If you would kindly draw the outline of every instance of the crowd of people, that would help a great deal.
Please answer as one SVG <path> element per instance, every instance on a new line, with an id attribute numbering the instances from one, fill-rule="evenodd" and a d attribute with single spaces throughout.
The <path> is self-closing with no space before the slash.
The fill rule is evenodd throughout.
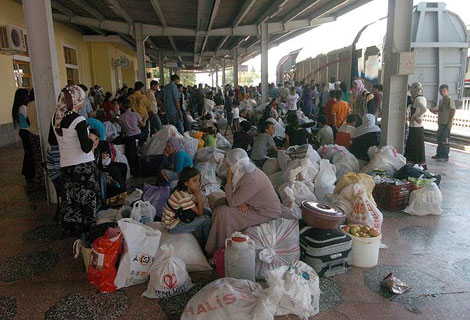
<path id="1" fill-rule="evenodd" d="M 346 147 L 357 159 L 365 164 L 369 161 L 368 148 L 380 144 L 383 85 L 376 84 L 370 93 L 361 79 L 354 80 L 351 89 L 343 82 L 320 84 L 313 81 L 306 83 L 269 84 L 269 103 L 260 104 L 260 86 L 227 86 L 216 88 L 201 85 L 184 87 L 177 75 L 172 75 L 170 83 L 162 86 L 154 79 L 146 92 L 144 83 L 137 81 L 132 89 L 125 86 L 113 94 L 96 85 L 89 89 L 84 85 L 68 85 L 60 93 L 55 113 L 51 117 L 46 164 L 47 172 L 59 195 L 63 228 L 69 233 L 79 235 L 90 228 L 98 211 L 107 208 L 110 199 L 126 192 L 126 180 L 139 172 L 139 150 L 150 137 L 167 125 L 173 125 L 180 134 L 193 130 L 192 136 L 198 140 L 198 148 L 218 146 L 219 134 L 233 134 L 233 149 L 226 152 L 227 177 L 224 183 L 225 198 L 209 211 L 202 204 L 200 174 L 194 166 L 192 157 L 184 150 L 181 140 L 170 138 L 166 143 L 157 183 L 172 186 L 172 192 L 164 208 L 162 222 L 171 234 L 202 230 L 206 252 L 211 256 L 232 233 L 280 217 L 281 204 L 272 184 L 261 168 L 266 160 L 277 155 L 278 150 L 297 145 L 311 144 L 316 148 L 324 145 L 335 144 Z M 24 145 L 24 158 L 22 172 L 28 182 L 43 183 L 42 160 L 33 90 L 17 89 L 11 115 Z M 409 91 L 408 135 L 405 152 L 408 162 L 425 166 L 423 116 L 427 109 L 421 83 L 413 83 Z M 442 99 L 436 111 L 439 115 L 438 147 L 435 159 L 447 161 L 449 153 L 449 136 L 455 111 L 453 100 L 448 95 L 448 87 L 444 84 L 440 88 Z M 277 133 L 279 123 L 286 123 L 283 136 Z"/>

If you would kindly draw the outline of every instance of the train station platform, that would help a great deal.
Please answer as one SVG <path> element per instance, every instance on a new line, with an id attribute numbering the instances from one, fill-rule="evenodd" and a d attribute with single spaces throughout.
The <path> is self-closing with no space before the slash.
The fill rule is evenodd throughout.
<path id="1" fill-rule="evenodd" d="M 353 267 L 347 274 L 321 280 L 322 292 L 320 306 L 321 312 L 314 319 L 468 319 L 470 292 L 470 258 L 468 254 L 470 215 L 468 208 L 468 180 L 470 176 L 470 154 L 452 150 L 450 162 L 444 163 L 435 162 L 429 158 L 434 154 L 435 145 L 427 144 L 426 149 L 430 171 L 442 174 L 443 216 L 414 217 L 401 212 L 384 212 L 383 241 L 388 248 L 380 250 L 379 265 L 373 268 L 365 269 Z M 0 175 L 3 177 L 0 192 L 0 319 L 175 319 L 171 314 L 171 308 L 182 310 L 185 303 L 184 296 L 173 297 L 171 305 L 164 301 L 153 300 L 141 297 L 147 285 L 132 286 L 111 294 L 101 294 L 89 283 L 81 260 L 74 260 L 72 252 L 73 238 L 62 238 L 59 227 L 52 220 L 56 209 L 46 204 L 44 192 L 27 185 L 20 174 L 23 152 L 20 145 L 0 149 Z M 378 293 L 380 280 L 390 272 L 413 287 L 407 294 L 393 298 L 385 298 Z M 210 273 L 191 275 L 196 285 L 205 283 L 216 276 Z M 283 319 L 296 319 L 292 316 Z"/>

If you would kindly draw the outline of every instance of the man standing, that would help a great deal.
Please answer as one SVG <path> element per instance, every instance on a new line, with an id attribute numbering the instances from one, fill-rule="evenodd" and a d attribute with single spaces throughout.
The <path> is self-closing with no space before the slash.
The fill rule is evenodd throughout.
<path id="1" fill-rule="evenodd" d="M 168 123 L 175 126 L 179 132 L 179 133 L 184 134 L 183 123 L 182 124 L 183 115 L 179 100 L 180 95 L 178 89 L 177 85 L 179 84 L 180 79 L 178 75 L 175 74 L 171 76 L 171 82 L 165 86 L 163 94 L 163 105 L 166 116 Z"/>
<path id="2" fill-rule="evenodd" d="M 437 139 L 438 147 L 437 145 L 436 155 L 431 158 L 436 159 L 440 162 L 445 162 L 449 160 L 450 142 L 450 132 L 455 114 L 456 108 L 453 99 L 449 95 L 449 88 L 447 84 L 442 84 L 439 88 L 440 93 L 442 97 L 441 101 L 439 103 L 437 112 L 433 110 L 433 113 L 438 113 L 438 124 Z"/>
<path id="3" fill-rule="evenodd" d="M 147 139 L 149 135 L 150 124 L 149 117 L 149 113 L 151 105 L 149 100 L 146 95 L 144 91 L 144 83 L 140 81 L 135 82 L 134 93 L 127 98 L 131 101 L 132 110 L 138 113 L 142 119 L 142 122 L 146 125 L 142 130 L 141 137 L 139 141 L 139 145 L 142 146 Z"/>
<path id="4" fill-rule="evenodd" d="M 162 124 L 158 113 L 158 103 L 156 98 L 156 94 L 158 93 L 159 84 L 157 80 L 152 80 L 150 83 L 150 88 L 147 93 L 147 97 L 150 103 L 150 110 L 149 114 L 150 126 L 150 133 L 151 135 L 162 128 Z"/>

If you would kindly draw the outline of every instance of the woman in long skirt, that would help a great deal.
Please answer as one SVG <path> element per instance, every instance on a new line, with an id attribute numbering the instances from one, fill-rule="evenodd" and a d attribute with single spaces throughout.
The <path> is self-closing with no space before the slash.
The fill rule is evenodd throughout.
<path id="1" fill-rule="evenodd" d="M 409 133 L 404 155 L 406 158 L 408 163 L 413 164 L 417 164 L 427 169 L 425 153 L 424 132 L 422 121 L 424 115 L 427 110 L 426 105 L 426 100 L 424 96 L 422 84 L 418 82 L 411 84 L 410 93 L 412 97 L 413 103 L 410 109 L 409 129 Z"/>

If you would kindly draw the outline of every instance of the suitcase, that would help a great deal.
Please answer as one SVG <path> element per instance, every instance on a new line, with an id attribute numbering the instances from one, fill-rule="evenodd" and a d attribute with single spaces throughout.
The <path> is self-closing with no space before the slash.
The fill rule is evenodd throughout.
<path id="1" fill-rule="evenodd" d="M 352 252 L 351 254 L 352 241 L 351 237 L 336 229 L 332 230 L 323 230 L 306 226 L 300 229 L 301 260 L 311 266 L 319 276 L 328 277 L 346 273 L 351 267 L 352 261 Z"/>

